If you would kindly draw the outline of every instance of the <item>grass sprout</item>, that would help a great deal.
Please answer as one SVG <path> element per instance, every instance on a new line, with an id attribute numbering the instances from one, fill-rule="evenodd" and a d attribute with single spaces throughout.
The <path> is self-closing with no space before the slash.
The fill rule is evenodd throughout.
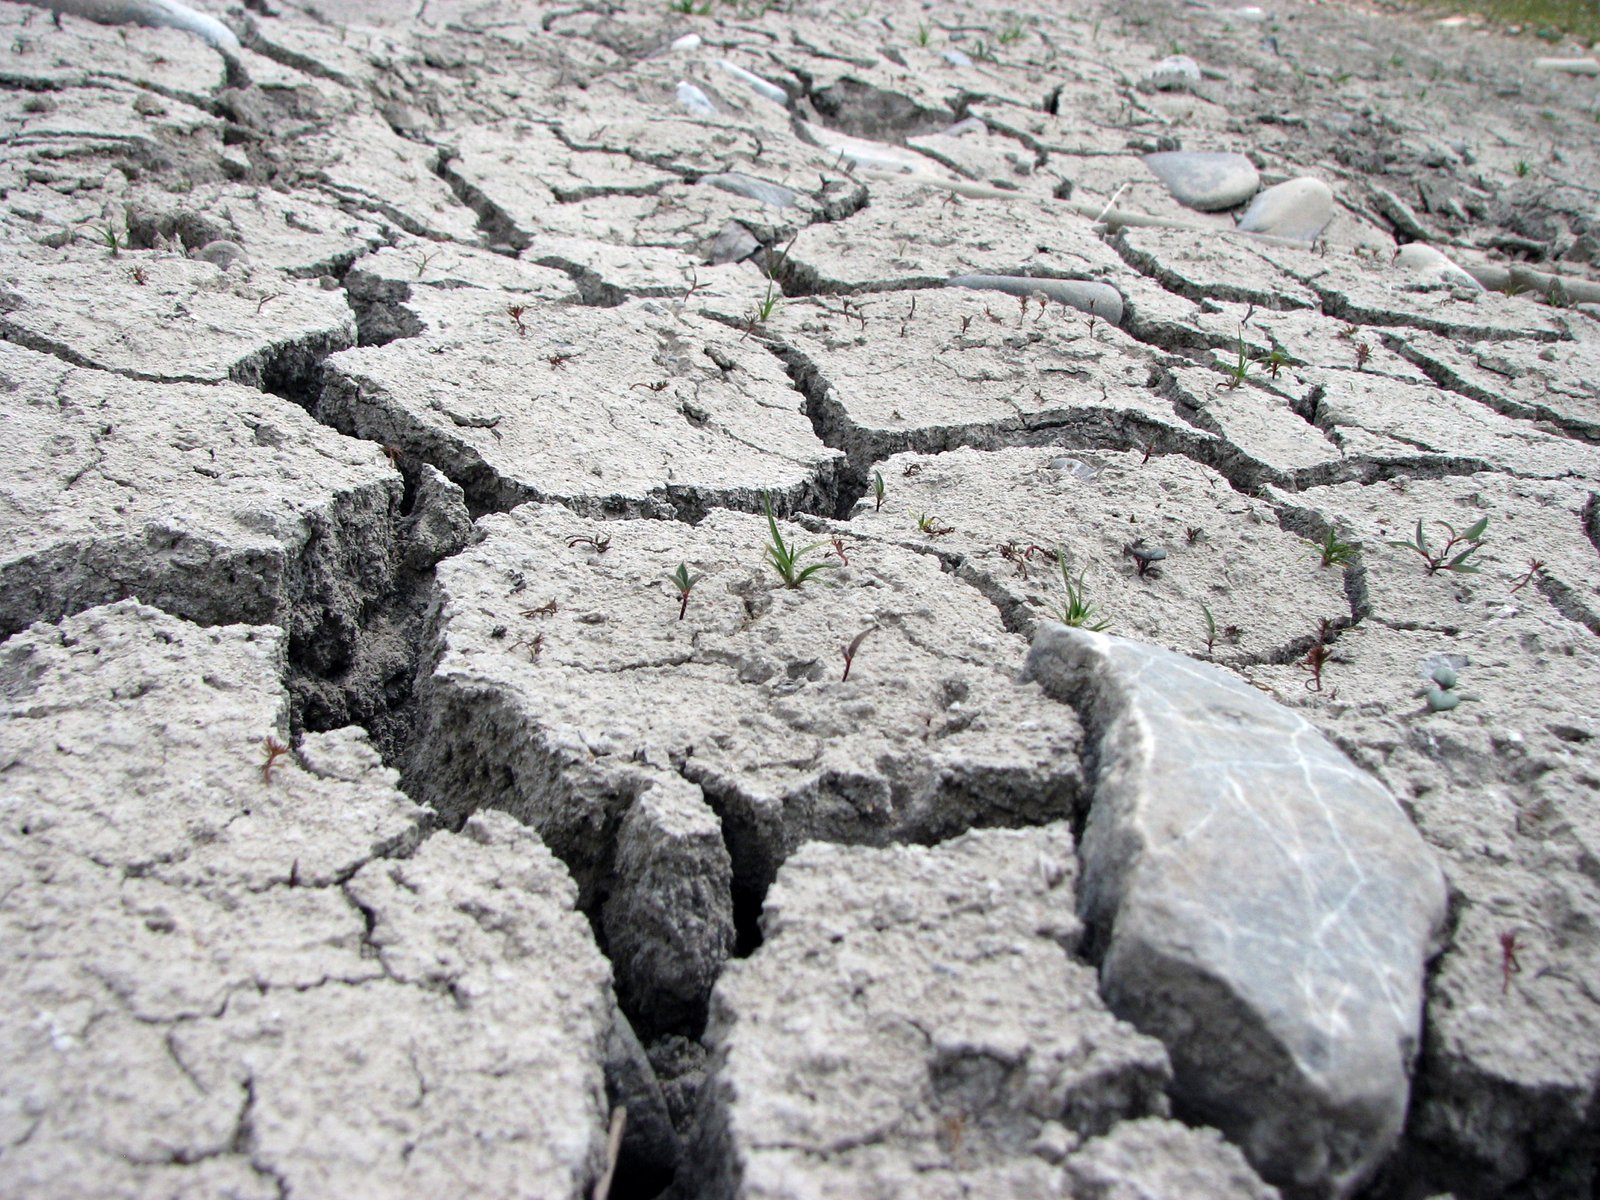
<path id="1" fill-rule="evenodd" d="M 793 589 L 797 588 L 813 575 L 821 571 L 836 568 L 838 564 L 819 560 L 801 567 L 800 560 L 826 543 L 820 541 L 801 546 L 793 542 L 786 542 L 779 531 L 772 507 L 769 493 L 764 491 L 762 495 L 765 514 L 768 520 L 771 542 L 765 549 L 765 555 L 783 580 L 785 587 Z"/>

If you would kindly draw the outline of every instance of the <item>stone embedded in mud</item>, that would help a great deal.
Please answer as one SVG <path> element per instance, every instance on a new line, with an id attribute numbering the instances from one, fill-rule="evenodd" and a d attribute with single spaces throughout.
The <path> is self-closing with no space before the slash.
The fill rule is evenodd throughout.
<path id="1" fill-rule="evenodd" d="M 1362 772 L 1307 722 L 1221 670 L 1146 645 L 1049 623 L 1037 632 L 1025 674 L 1076 705 L 1099 742 L 1099 774 L 1083 839 L 1080 909 L 1102 958 L 1102 988 L 1113 1011 L 1165 1042 L 1175 1067 L 1175 1097 L 1195 1116 L 1219 1127 L 1241 1146 L 1262 1176 L 1306 1196 L 1348 1197 L 1368 1179 L 1396 1142 L 1406 1115 L 1411 1064 L 1418 1047 L 1424 963 L 1445 916 L 1446 886 L 1436 862 L 1387 789 Z"/>
<path id="2" fill-rule="evenodd" d="M 1259 193 L 1239 220 L 1239 230 L 1297 241 L 1314 242 L 1334 216 L 1334 202 L 1332 190 L 1320 180 L 1302 177 L 1284 182 Z"/>
<path id="3" fill-rule="evenodd" d="M 731 965 L 716 989 L 707 1039 L 714 1054 L 704 1097 L 695 1193 L 718 1200 L 816 1196 L 1036 1197 L 1063 1194 L 1060 1158 L 1083 1140 L 1117 1129 L 1125 1119 L 1165 1115 L 1168 1066 L 1161 1046 L 1105 1011 L 1091 970 L 1072 957 L 1081 929 L 1071 909 L 1075 866 L 1071 834 L 1062 822 L 1028 830 L 979 830 L 934 847 L 901 846 L 879 849 L 811 843 L 787 861 L 768 897 L 763 919 L 766 940 L 751 958 Z"/>
<path id="4" fill-rule="evenodd" d="M 1094 281 L 977 274 L 956 275 L 946 281 L 946 286 L 976 290 L 991 290 L 1026 298 L 1040 293 L 1056 302 L 1097 317 L 1113 325 L 1120 325 L 1123 317 L 1123 297 L 1117 289 L 1109 284 Z"/>
<path id="5" fill-rule="evenodd" d="M 1147 72 L 1140 84 L 1147 90 L 1160 91 L 1189 91 L 1200 82 L 1201 72 L 1198 63 L 1188 55 L 1178 54 L 1163 59 Z"/>
<path id="6" fill-rule="evenodd" d="M 1482 291 L 1483 285 L 1442 252 L 1431 246 L 1420 243 L 1411 243 L 1401 247 L 1396 253 L 1394 260 L 1394 269 L 1417 277 L 1423 281 Z"/>
<path id="7" fill-rule="evenodd" d="M 1164 151 L 1145 155 L 1143 161 L 1179 202 L 1199 211 L 1216 211 L 1236 206 L 1253 196 L 1260 186 L 1260 177 L 1253 163 L 1243 154 L 1224 152 Z"/>

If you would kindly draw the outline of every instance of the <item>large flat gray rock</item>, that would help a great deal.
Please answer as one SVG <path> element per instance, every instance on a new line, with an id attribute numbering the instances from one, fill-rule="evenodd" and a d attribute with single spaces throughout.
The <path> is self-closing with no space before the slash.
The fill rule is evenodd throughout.
<path id="1" fill-rule="evenodd" d="M 1176 1095 L 1189 1111 L 1229 1133 L 1264 1177 L 1306 1195 L 1349 1196 L 1369 1177 L 1398 1139 L 1406 1113 L 1411 1065 L 1419 1045 L 1424 964 L 1445 917 L 1445 886 L 1440 869 L 1390 793 L 1325 740 L 1308 722 L 1219 670 L 1139 643 L 1049 623 L 1036 634 L 1026 671 L 1055 695 L 1075 701 L 1098 740 L 1097 779 L 1083 843 L 1080 907 L 1101 955 L 1101 986 L 1112 1010 L 1163 1040 L 1174 1060 Z"/>
<path id="2" fill-rule="evenodd" d="M 198 627 L 130 601 L 18 633 L 0 651 L 0 695 L 7 732 L 6 788 L 0 799 L 0 984 L 10 999 L 0 1020 L 0 1190 L 16 1195 L 410 1196 L 465 1186 L 477 1194 L 579 1197 L 600 1166 L 605 1112 L 601 1063 L 609 1015 L 608 971 L 573 903 L 572 881 L 532 834 L 496 813 L 420 845 L 427 815 L 400 792 L 359 729 L 311 735 L 266 768 L 267 737 L 287 738 L 282 634 L 269 626 Z"/>
<path id="3" fill-rule="evenodd" d="M 1176 199 L 1191 208 L 1206 212 L 1232 208 L 1250 198 L 1260 186 L 1259 175 L 1253 163 L 1245 155 L 1229 152 L 1200 152 L 1168 151 L 1145 155 L 1144 162 Z"/>

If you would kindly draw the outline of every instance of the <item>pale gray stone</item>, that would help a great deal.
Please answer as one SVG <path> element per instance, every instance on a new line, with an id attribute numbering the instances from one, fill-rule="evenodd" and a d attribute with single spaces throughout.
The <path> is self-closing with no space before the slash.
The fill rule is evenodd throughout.
<path id="1" fill-rule="evenodd" d="M 1123 1119 L 1166 1113 L 1167 1060 L 1158 1043 L 1110 1016 L 1098 996 L 1092 971 L 1070 956 L 1081 930 L 1072 912 L 1074 861 L 1071 836 L 1063 823 L 1037 829 L 973 832 L 937 847 L 860 848 L 812 843 L 788 860 L 768 898 L 762 921 L 767 940 L 750 959 L 732 964 L 717 987 L 707 1039 L 714 1056 L 702 1104 L 702 1145 L 694 1156 L 700 1191 L 706 1197 L 988 1196 L 1022 1198 L 1058 1194 L 1061 1177 L 1048 1146 L 1103 1133 Z"/>
<path id="2" fill-rule="evenodd" d="M 1178 54 L 1164 58 L 1148 71 L 1141 82 L 1147 90 L 1160 91 L 1190 91 L 1200 82 L 1201 72 L 1198 63 L 1188 55 Z"/>
<path id="3" fill-rule="evenodd" d="M 952 276 L 945 286 L 981 290 L 992 290 L 1015 296 L 1031 296 L 1041 293 L 1053 301 L 1095 316 L 1113 325 L 1120 325 L 1123 317 L 1123 298 L 1120 292 L 1110 284 L 1092 281 L 974 274 Z"/>
<path id="4" fill-rule="evenodd" d="M 24 2 L 106 25 L 135 25 L 173 28 L 193 33 L 218 50 L 235 53 L 241 48 L 238 37 L 230 28 L 217 19 L 176 0 L 24 0 Z"/>
<path id="5" fill-rule="evenodd" d="M 1233 207 L 1252 197 L 1261 185 L 1259 175 L 1253 163 L 1245 155 L 1229 152 L 1164 151 L 1145 155 L 1143 161 L 1179 202 L 1200 211 L 1216 211 Z"/>
<path id="6" fill-rule="evenodd" d="M 1445 885 L 1438 865 L 1387 789 L 1357 768 L 1306 721 L 1217 668 L 1125 639 L 1049 623 L 1037 631 L 1025 673 L 1076 704 L 1099 741 L 1097 782 L 1081 849 L 1084 875 L 1079 907 L 1102 955 L 1102 988 L 1113 1010 L 1164 1041 L 1174 1060 L 1176 1096 L 1195 1114 L 1230 1134 L 1265 1178 L 1307 1195 L 1348 1197 L 1370 1176 L 1401 1134 L 1419 1035 L 1424 964 L 1445 919 Z"/>
<path id="7" fill-rule="evenodd" d="M 749 199 L 754 199 L 776 208 L 789 208 L 798 205 L 800 194 L 792 189 L 739 173 L 725 172 L 704 176 L 700 182 Z"/>
<path id="8" fill-rule="evenodd" d="M 1296 178 L 1271 187 L 1259 193 L 1239 220 L 1239 230 L 1299 241 L 1314 242 L 1322 233 L 1334 216 L 1333 193 L 1326 183 L 1312 178 Z"/>

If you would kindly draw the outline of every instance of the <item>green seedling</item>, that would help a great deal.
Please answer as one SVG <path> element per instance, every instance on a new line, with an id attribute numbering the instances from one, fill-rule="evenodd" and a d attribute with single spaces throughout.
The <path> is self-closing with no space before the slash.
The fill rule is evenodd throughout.
<path id="1" fill-rule="evenodd" d="M 1518 160 L 1515 166 L 1515 174 L 1520 178 L 1526 177 L 1530 172 L 1530 164 L 1525 160 Z"/>
<path id="2" fill-rule="evenodd" d="M 954 527 L 941 525 L 936 517 L 930 514 L 918 513 L 916 517 L 916 526 L 919 532 L 930 538 L 947 535 L 954 532 Z"/>
<path id="3" fill-rule="evenodd" d="M 1241 324 L 1237 340 L 1237 361 L 1229 370 L 1229 377 L 1218 386 L 1223 389 L 1234 390 L 1240 387 L 1245 382 L 1250 365 L 1250 361 L 1247 348 L 1242 335 L 1242 324 Z"/>
<path id="4" fill-rule="evenodd" d="M 881 471 L 874 471 L 873 492 L 875 503 L 875 512 L 881 510 L 885 497 L 885 485 Z"/>
<path id="5" fill-rule="evenodd" d="M 915 39 L 917 46 L 927 48 L 931 42 L 931 29 L 926 23 L 919 23 Z"/>
<path id="6" fill-rule="evenodd" d="M 1025 30 L 1020 22 L 1014 22 L 997 35 L 997 42 L 1002 45 L 1010 45 L 1021 41 L 1025 35 Z"/>
<path id="7" fill-rule="evenodd" d="M 703 578 L 703 574 L 690 574 L 686 563 L 680 563 L 676 570 L 668 576 L 669 580 L 677 589 L 680 596 L 680 610 L 678 620 L 682 621 L 685 616 L 688 602 L 692 591 L 697 582 Z"/>
<path id="8" fill-rule="evenodd" d="M 771 542 L 765 549 L 766 556 L 783 580 L 785 586 L 792 589 L 797 588 L 813 575 L 821 571 L 836 568 L 837 564 L 823 561 L 815 562 L 801 567 L 799 560 L 826 543 L 819 541 L 803 546 L 784 540 L 778 528 L 771 504 L 770 494 L 764 491 L 762 495 L 765 514 L 769 523 Z"/>
<path id="9" fill-rule="evenodd" d="M 1356 545 L 1340 541 L 1335 528 L 1331 526 L 1320 543 L 1313 543 L 1314 548 L 1320 557 L 1320 565 L 1324 567 L 1346 565 L 1353 561 L 1357 549 Z"/>
<path id="10" fill-rule="evenodd" d="M 1423 520 L 1417 522 L 1414 540 L 1410 542 L 1391 540 L 1387 543 L 1393 547 L 1413 550 L 1424 560 L 1429 576 L 1443 570 L 1459 573 L 1476 573 L 1480 568 L 1465 561 L 1480 549 L 1489 518 L 1485 516 L 1461 533 L 1450 524 L 1440 521 L 1433 523 L 1443 525 L 1451 536 L 1437 551 L 1426 539 Z M 1467 548 L 1451 555 L 1456 547 L 1467 542 Z"/>
<path id="11" fill-rule="evenodd" d="M 1268 371 L 1271 378 L 1276 380 L 1282 367 L 1289 365 L 1290 359 L 1279 350 L 1275 349 L 1266 355 L 1255 360 Z"/>
<path id="12" fill-rule="evenodd" d="M 1203 601 L 1201 605 L 1206 625 L 1206 650 L 1208 654 L 1213 653 L 1214 644 L 1217 636 L 1217 628 L 1213 614 L 1207 605 Z"/>
<path id="13" fill-rule="evenodd" d="M 1098 632 L 1110 628 L 1109 620 L 1096 620 L 1093 605 L 1086 599 L 1083 586 L 1084 572 L 1080 571 L 1079 576 L 1075 582 L 1069 573 L 1064 553 L 1058 550 L 1056 556 L 1063 583 L 1064 599 L 1051 607 L 1052 614 L 1064 625 Z"/>
<path id="14" fill-rule="evenodd" d="M 841 682 L 848 681 L 854 658 L 863 641 L 872 633 L 876 631 L 878 627 L 870 626 L 857 635 L 842 651 L 845 664 Z"/>
<path id="15" fill-rule="evenodd" d="M 568 548 L 575 548 L 581 545 L 588 546 L 598 554 L 603 554 L 608 550 L 611 543 L 611 536 L 589 535 L 580 535 L 567 539 Z"/>
<path id="16" fill-rule="evenodd" d="M 99 236 L 103 244 L 107 247 L 110 257 L 115 258 L 120 256 L 120 252 L 124 245 L 114 228 L 109 224 L 94 226 L 90 226 Z"/>

